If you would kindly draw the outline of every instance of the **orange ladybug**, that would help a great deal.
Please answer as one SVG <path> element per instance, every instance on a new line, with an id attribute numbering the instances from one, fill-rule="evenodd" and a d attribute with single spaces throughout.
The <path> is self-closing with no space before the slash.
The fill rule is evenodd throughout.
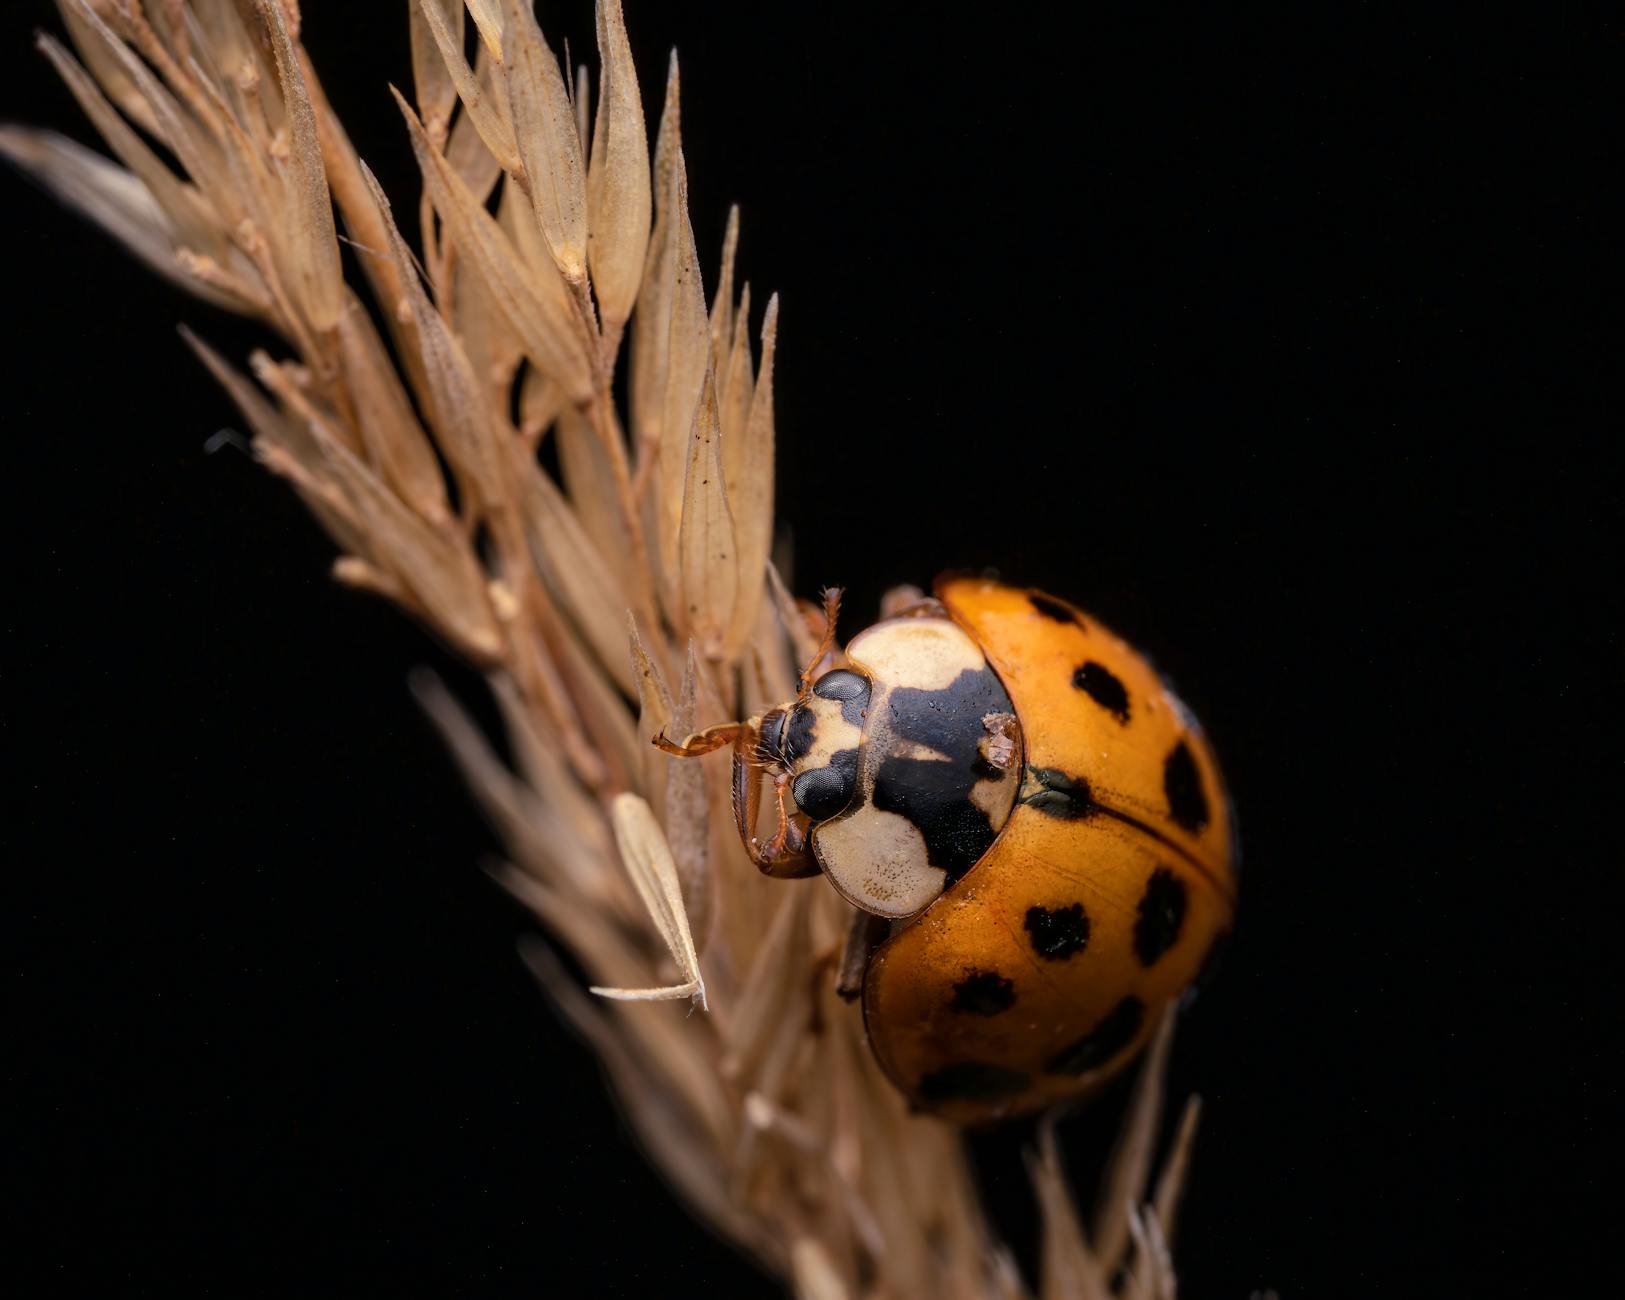
<path id="1" fill-rule="evenodd" d="M 825 874 L 840 894 L 882 926 L 862 972 L 863 1013 L 870 1044 L 886 1073 L 917 1107 L 966 1123 L 1033 1111 L 1092 1091 L 1135 1057 L 1170 1002 L 1182 995 L 1233 918 L 1236 888 L 1232 815 L 1221 775 L 1200 727 L 1143 657 L 1096 621 L 1062 600 L 988 579 L 949 575 L 937 581 L 936 595 L 852 638 L 841 665 L 814 676 L 831 655 L 840 592 L 826 593 L 824 639 L 792 702 L 745 721 L 711 728 L 679 743 L 657 736 L 661 749 L 688 758 L 733 744 L 735 822 L 753 862 L 773 877 Z M 765 842 L 755 834 L 762 776 L 772 779 L 777 828 Z"/>

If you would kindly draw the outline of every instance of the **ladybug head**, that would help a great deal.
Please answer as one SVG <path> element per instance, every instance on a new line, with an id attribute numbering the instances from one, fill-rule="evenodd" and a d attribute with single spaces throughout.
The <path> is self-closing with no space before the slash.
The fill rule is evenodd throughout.
<path id="1" fill-rule="evenodd" d="M 813 821 L 827 820 L 844 810 L 856 792 L 859 748 L 871 692 L 870 678 L 849 668 L 838 668 L 821 675 L 798 701 L 767 711 L 758 726 L 757 753 L 759 762 L 791 778 L 790 792 L 797 809 Z"/>
<path id="2" fill-rule="evenodd" d="M 863 673 L 840 667 L 814 676 L 834 653 L 834 632 L 842 592 L 832 587 L 825 591 L 821 638 L 800 678 L 796 699 L 744 722 L 720 724 L 676 742 L 662 733 L 653 738 L 654 745 L 676 757 L 696 758 L 730 744 L 733 748 L 733 803 L 737 830 L 753 862 L 767 874 L 778 876 L 812 875 L 818 871 L 807 841 L 808 825 L 840 814 L 858 789 L 858 757 L 864 719 L 871 694 L 871 680 Z M 770 838 L 760 840 L 756 834 L 763 776 L 771 778 L 777 826 Z"/>

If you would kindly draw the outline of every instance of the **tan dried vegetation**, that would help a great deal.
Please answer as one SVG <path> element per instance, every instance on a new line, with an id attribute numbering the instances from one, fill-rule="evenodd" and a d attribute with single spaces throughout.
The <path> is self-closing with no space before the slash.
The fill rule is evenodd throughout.
<path id="1" fill-rule="evenodd" d="M 263 322 L 283 346 L 248 358 L 252 379 L 189 333 L 186 339 L 242 411 L 257 458 L 292 485 L 338 545 L 334 576 L 409 610 L 487 674 L 518 762 L 508 770 L 441 687 L 420 693 L 509 849 L 501 878 L 591 978 L 590 997 L 540 940 L 524 949 L 535 976 L 600 1058 L 645 1149 L 693 1211 L 805 1297 L 1021 1296 L 1026 1287 L 982 1214 L 958 1133 L 910 1114 L 867 1055 L 859 1012 L 835 996 L 831 971 L 851 914 L 830 888 L 761 878 L 733 832 L 723 755 L 702 764 L 668 760 L 649 741 L 787 699 L 811 641 L 807 619 L 772 571 L 776 297 L 754 328 L 750 287 L 734 285 L 735 213 L 708 305 L 688 210 L 677 61 L 672 57 L 652 151 L 619 0 L 597 3 L 598 76 L 562 69 L 526 0 L 410 1 L 413 97 L 394 93 L 424 181 L 418 204 L 392 207 L 333 114 L 302 46 L 296 0 L 59 0 L 71 48 L 48 34 L 39 43 L 118 161 L 49 132 L 7 127 L 0 148 L 155 270 L 205 300 Z M 1168 1245 L 1196 1112 L 1188 1108 L 1159 1181 L 1150 1180 L 1168 1026 L 1147 1061 L 1094 1221 L 1086 1231 L 1063 1179 L 1049 1127 L 1030 1163 L 1043 1223 L 1039 1292 L 1043 1297 L 1173 1296 Z M 629 410 L 618 411 L 611 382 L 623 343 L 630 343 Z M 355 248 L 364 283 L 345 283 L 340 234 Z M 536 450 L 553 438 L 561 476 L 543 471 Z"/>

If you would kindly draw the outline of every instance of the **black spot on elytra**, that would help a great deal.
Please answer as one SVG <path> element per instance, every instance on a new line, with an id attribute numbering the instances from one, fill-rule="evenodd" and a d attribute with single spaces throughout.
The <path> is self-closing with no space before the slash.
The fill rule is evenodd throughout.
<path id="1" fill-rule="evenodd" d="M 1077 625 L 1081 625 L 1081 621 L 1069 607 L 1059 601 L 1040 593 L 1029 593 L 1029 602 L 1037 612 L 1045 617 L 1058 622 Z"/>
<path id="2" fill-rule="evenodd" d="M 1028 775 L 1041 788 L 1024 796 L 1023 802 L 1050 816 L 1070 820 L 1085 818 L 1096 810 L 1087 783 L 1081 779 L 1071 777 L 1059 769 L 1049 768 L 1029 768 Z"/>
<path id="3" fill-rule="evenodd" d="M 1187 893 L 1185 883 L 1167 867 L 1158 867 L 1150 876 L 1139 904 L 1133 934 L 1134 949 L 1142 965 L 1149 967 L 1177 942 L 1186 911 Z"/>
<path id="4" fill-rule="evenodd" d="M 870 698 L 871 688 L 869 680 L 858 673 L 845 669 L 835 669 L 823 675 L 812 687 L 813 694 L 822 698 L 841 702 L 843 719 L 854 726 L 861 725 Z"/>
<path id="5" fill-rule="evenodd" d="M 828 765 L 803 772 L 792 782 L 791 793 L 797 807 L 815 821 L 827 820 L 845 810 L 856 790 L 858 755 L 857 748 L 848 748 L 832 754 Z"/>
<path id="6" fill-rule="evenodd" d="M 787 763 L 794 763 L 810 751 L 814 742 L 816 730 L 816 715 L 805 706 L 798 705 L 790 711 L 783 733 L 783 753 Z"/>
<path id="7" fill-rule="evenodd" d="M 1045 1066 L 1049 1072 L 1077 1076 L 1099 1068 L 1108 1062 L 1132 1042 L 1143 1024 L 1145 1007 L 1137 997 L 1129 996 L 1123 999 L 1088 1033 L 1056 1054 Z"/>
<path id="8" fill-rule="evenodd" d="M 954 985 L 951 1009 L 958 1012 L 991 1017 L 1007 1011 L 1016 1002 L 1013 982 L 995 972 L 974 971 Z"/>
<path id="9" fill-rule="evenodd" d="M 982 1062 L 967 1061 L 952 1064 L 926 1074 L 920 1080 L 918 1091 L 922 1098 L 932 1104 L 953 1101 L 998 1101 L 1022 1092 L 1031 1084 L 1031 1077 L 1026 1073 Z"/>
<path id="10" fill-rule="evenodd" d="M 1072 679 L 1073 686 L 1089 695 L 1094 701 L 1124 724 L 1128 722 L 1130 707 L 1127 691 L 1120 679 L 1098 662 L 1088 661 L 1074 672 Z"/>
<path id="11" fill-rule="evenodd" d="M 994 672 L 985 668 L 966 670 L 940 690 L 897 688 L 886 698 L 891 732 L 943 757 L 932 758 L 892 755 L 883 759 L 875 773 L 872 801 L 876 808 L 903 816 L 922 832 L 930 864 L 944 871 L 951 885 L 983 856 L 997 835 L 986 815 L 969 797 L 976 782 L 989 773 L 978 746 L 987 733 L 982 721 L 987 714 L 1014 713 L 1009 698 Z"/>
<path id="12" fill-rule="evenodd" d="M 1202 787 L 1201 774 L 1193 755 L 1184 740 L 1180 740 L 1164 762 L 1164 788 L 1171 816 L 1176 823 L 1191 833 L 1199 833 L 1210 821 L 1210 810 Z"/>
<path id="13" fill-rule="evenodd" d="M 1086 949 L 1090 933 L 1089 920 L 1082 903 L 1075 903 L 1070 906 L 1054 909 L 1035 906 L 1028 909 L 1024 919 L 1024 925 L 1035 951 L 1044 959 L 1057 961 L 1066 959 Z"/>

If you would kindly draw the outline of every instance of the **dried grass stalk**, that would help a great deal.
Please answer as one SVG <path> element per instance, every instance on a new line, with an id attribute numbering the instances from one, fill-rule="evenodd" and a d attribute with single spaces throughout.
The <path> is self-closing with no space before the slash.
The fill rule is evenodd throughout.
<path id="1" fill-rule="evenodd" d="M 187 340 L 242 411 L 260 461 L 290 482 L 338 545 L 335 576 L 392 598 L 488 673 L 518 765 L 510 771 L 436 682 L 414 684 L 508 847 L 500 877 L 588 974 L 590 998 L 539 943 L 525 948 L 536 977 L 601 1058 L 646 1149 L 695 1212 L 811 1300 L 858 1296 L 1022 1296 L 1024 1285 L 981 1213 L 957 1132 L 909 1112 L 867 1055 L 858 1011 L 836 995 L 834 974 L 851 911 L 819 883 L 775 884 L 754 871 L 732 831 L 723 759 L 675 766 L 647 743 L 660 729 L 741 715 L 788 694 L 810 637 L 772 566 L 774 297 L 755 334 L 748 285 L 735 294 L 736 211 L 709 308 L 688 211 L 675 54 L 652 156 L 619 0 L 598 0 L 596 110 L 585 68 L 572 87 L 525 0 L 466 0 L 480 45 L 473 65 L 464 56 L 465 6 L 450 0 L 411 3 L 413 102 L 396 95 L 424 183 L 414 254 L 389 203 L 334 118 L 301 45 L 292 0 L 59 0 L 75 54 L 49 35 L 39 43 L 117 158 L 114 163 L 49 132 L 5 128 L 0 149 L 160 273 L 205 300 L 259 320 L 289 352 L 249 358 L 254 381 L 189 333 Z M 1169 1024 L 1150 1053 L 1093 1228 L 1085 1234 L 1047 1127 L 1031 1169 L 1044 1226 L 1039 1293 L 1044 1297 L 1173 1296 L 1168 1246 L 1196 1117 L 1193 1106 L 1148 1204 Z M 611 383 L 628 325 L 632 344 L 629 423 L 623 430 Z M 365 286 L 342 280 L 335 203 L 361 257 Z M 562 481 L 540 468 L 536 447 L 556 438 Z"/>

